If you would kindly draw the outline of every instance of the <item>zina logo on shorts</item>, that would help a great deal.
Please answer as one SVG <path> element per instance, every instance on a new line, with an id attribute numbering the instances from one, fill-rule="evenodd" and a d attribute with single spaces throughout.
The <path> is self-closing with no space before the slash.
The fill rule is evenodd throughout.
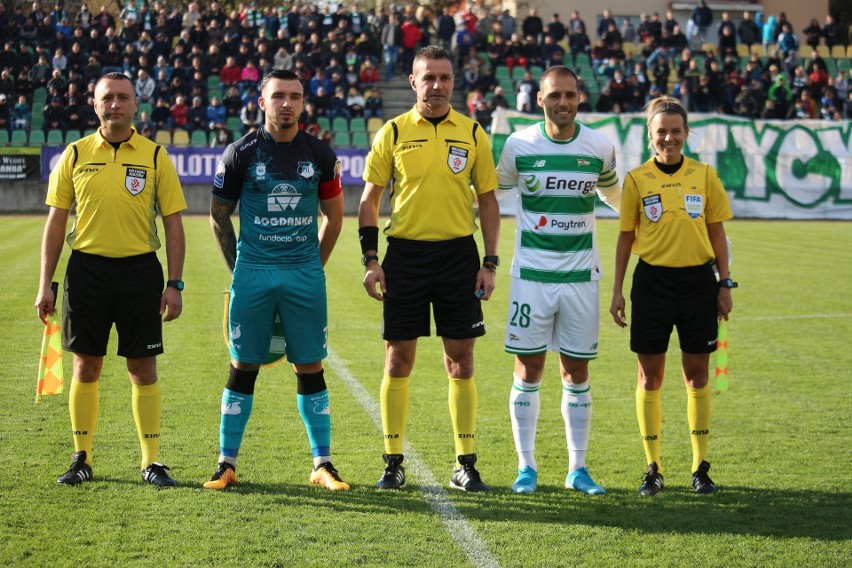
<path id="1" fill-rule="evenodd" d="M 285 183 L 275 186 L 267 198 L 267 210 L 270 212 L 277 212 L 286 211 L 288 207 L 293 211 L 302 197 L 293 186 Z"/>

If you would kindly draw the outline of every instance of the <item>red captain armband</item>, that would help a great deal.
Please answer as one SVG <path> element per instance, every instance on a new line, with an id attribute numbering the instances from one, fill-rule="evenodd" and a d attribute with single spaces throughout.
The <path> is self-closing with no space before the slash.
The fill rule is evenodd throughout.
<path id="1" fill-rule="evenodd" d="M 336 177 L 331 180 L 319 183 L 318 194 L 320 200 L 325 200 L 333 198 L 342 193 L 342 187 L 340 177 Z"/>

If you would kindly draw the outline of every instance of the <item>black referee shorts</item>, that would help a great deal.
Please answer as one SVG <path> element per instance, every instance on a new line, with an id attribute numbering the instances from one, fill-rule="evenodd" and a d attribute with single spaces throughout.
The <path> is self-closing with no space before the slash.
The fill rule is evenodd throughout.
<path id="1" fill-rule="evenodd" d="M 633 275 L 631 295 L 631 351 L 640 354 L 659 354 L 667 351 L 672 328 L 677 328 L 681 351 L 692 354 L 711 353 L 715 351 L 718 331 L 718 317 L 717 301 L 718 289 L 712 264 L 680 268 L 654 266 L 639 260 Z"/>
<path id="2" fill-rule="evenodd" d="M 145 358 L 163 353 L 162 336 L 162 321 L 159 312 L 164 282 L 162 269 L 155 252 L 124 258 L 110 258 L 73 251 L 69 259 L 64 285 L 62 346 L 72 352 L 94 356 L 105 356 L 111 328 L 114 322 L 118 335 L 117 355 L 128 358 Z"/>
<path id="3" fill-rule="evenodd" d="M 387 291 L 383 304 L 383 339 L 388 340 L 410 340 L 430 335 L 430 305 L 434 314 L 437 335 L 450 339 L 466 339 L 485 335 L 485 329 L 480 301 L 475 295 L 476 276 L 481 265 L 475 239 L 471 236 L 446 241 L 434 242 L 389 238 L 387 251 L 382 265 L 385 275 Z"/>

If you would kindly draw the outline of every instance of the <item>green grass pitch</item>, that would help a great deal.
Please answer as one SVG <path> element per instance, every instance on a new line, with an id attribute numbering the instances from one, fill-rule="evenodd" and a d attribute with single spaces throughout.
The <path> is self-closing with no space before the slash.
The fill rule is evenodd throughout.
<path id="1" fill-rule="evenodd" d="M 253 413 L 239 460 L 240 484 L 225 492 L 202 491 L 201 485 L 214 470 L 218 449 L 219 404 L 229 365 L 222 335 L 222 293 L 229 280 L 205 217 L 188 217 L 183 317 L 165 326 L 165 354 L 158 360 L 165 401 L 160 459 L 171 467 L 179 487 L 159 492 L 140 481 L 139 452 L 123 360 L 108 356 L 102 377 L 100 419 L 95 440 L 95 480 L 78 488 L 59 487 L 54 480 L 70 464 L 71 444 L 66 393 L 33 405 L 41 330 L 34 308 L 43 217 L 5 216 L 0 224 L 0 284 L 4 297 L 0 313 L 0 381 L 4 412 L 0 422 L 0 555 L 8 565 L 261 566 L 852 566 L 852 461 L 850 457 L 852 338 L 852 227 L 849 223 L 736 221 L 725 224 L 733 244 L 734 309 L 729 326 L 731 390 L 714 398 L 710 456 L 719 493 L 700 497 L 689 490 L 691 453 L 686 422 L 686 397 L 673 348 L 663 395 L 663 449 L 668 487 L 657 499 L 641 499 L 635 494 L 645 465 L 634 409 L 636 362 L 628 347 L 628 332 L 613 325 L 608 313 L 617 222 L 599 221 L 599 241 L 605 268 L 601 291 L 600 357 L 591 366 L 594 413 L 588 466 L 608 494 L 594 498 L 563 489 L 567 463 L 556 358 L 551 353 L 545 374 L 537 447 L 541 488 L 536 494 L 516 495 L 509 490 L 517 468 L 507 409 L 513 359 L 502 350 L 515 221 L 502 221 L 498 290 L 485 307 L 487 334 L 476 346 L 476 378 L 479 389 L 477 447 L 483 479 L 495 488 L 485 495 L 447 491 L 453 452 L 439 339 L 422 338 L 412 379 L 408 440 L 420 461 L 409 469 L 409 489 L 382 493 L 372 487 L 382 470 L 382 442 L 370 404 L 378 400 L 384 351 L 380 336 L 381 305 L 364 294 L 355 220 L 349 218 L 327 268 L 332 358 L 325 364 L 332 405 L 334 463 L 353 490 L 334 494 L 307 483 L 311 452 L 296 408 L 294 376 L 288 365 L 261 371 Z M 62 273 L 69 253 L 66 245 L 59 268 Z M 71 372 L 69 355 L 65 360 L 66 384 Z"/>

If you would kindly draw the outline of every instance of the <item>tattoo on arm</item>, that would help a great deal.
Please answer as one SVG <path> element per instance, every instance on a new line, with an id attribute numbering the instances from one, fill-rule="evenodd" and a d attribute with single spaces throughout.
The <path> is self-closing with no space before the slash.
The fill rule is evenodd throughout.
<path id="1" fill-rule="evenodd" d="M 236 261 L 236 253 L 237 239 L 231 217 L 236 208 L 236 204 L 214 197 L 211 199 L 210 216 L 211 226 L 218 246 L 228 268 L 229 272 L 233 273 Z"/>

